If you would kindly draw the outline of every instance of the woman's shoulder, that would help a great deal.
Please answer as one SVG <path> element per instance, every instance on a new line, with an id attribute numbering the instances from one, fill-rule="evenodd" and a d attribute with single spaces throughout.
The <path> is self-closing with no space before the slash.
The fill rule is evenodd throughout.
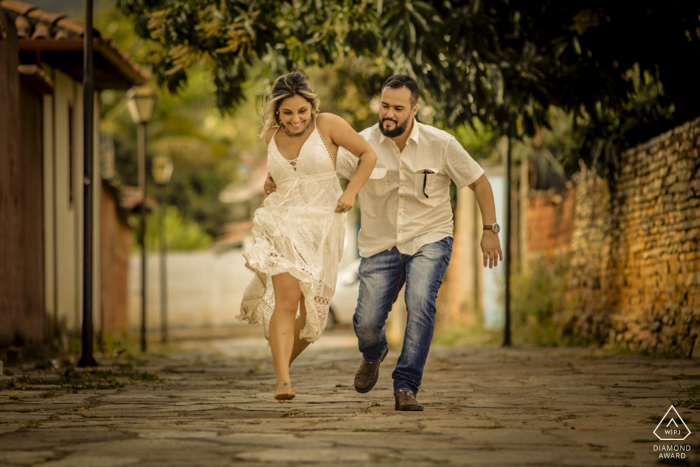
<path id="1" fill-rule="evenodd" d="M 336 124 L 340 122 L 346 122 L 343 118 L 335 114 L 329 113 L 321 113 L 316 116 L 317 125 L 322 129 L 326 128 L 330 125 Z"/>
<path id="2" fill-rule="evenodd" d="M 335 114 L 329 113 L 322 113 L 317 116 L 317 125 L 321 131 L 328 133 L 332 131 L 334 132 L 339 131 L 343 132 L 345 131 L 352 130 L 352 128 L 348 122 L 343 118 Z"/>
<path id="3" fill-rule="evenodd" d="M 279 127 L 275 126 L 268 129 L 264 136 L 264 140 L 267 147 L 269 144 Z"/>

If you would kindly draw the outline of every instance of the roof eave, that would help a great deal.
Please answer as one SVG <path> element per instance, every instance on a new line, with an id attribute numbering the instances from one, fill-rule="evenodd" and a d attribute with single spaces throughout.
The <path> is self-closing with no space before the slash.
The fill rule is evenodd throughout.
<path id="1" fill-rule="evenodd" d="M 127 56 L 118 49 L 114 47 L 109 39 L 94 38 L 94 53 L 98 54 L 116 70 L 125 81 L 129 82 L 131 86 L 141 85 L 151 80 L 151 76 L 149 72 L 140 67 Z M 20 52 L 50 52 L 54 53 L 71 52 L 83 52 L 84 43 L 84 39 L 19 39 L 18 45 Z M 104 89 L 105 87 L 96 82 L 95 87 Z"/>

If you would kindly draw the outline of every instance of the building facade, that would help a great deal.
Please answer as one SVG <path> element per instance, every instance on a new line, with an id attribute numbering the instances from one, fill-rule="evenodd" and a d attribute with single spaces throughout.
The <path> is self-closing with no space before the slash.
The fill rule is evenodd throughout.
<path id="1" fill-rule="evenodd" d="M 49 14 L 35 7 L 11 0 L 1 0 L 0 5 L 0 226 L 0 348 L 45 348 L 47 344 L 60 345 L 64 336 L 79 332 L 82 322 L 83 204 L 84 157 L 83 146 L 83 26 L 63 15 Z M 105 89 L 126 89 L 146 82 L 151 78 L 109 41 L 95 31 L 94 54 L 95 100 L 94 147 L 99 149 L 99 92 Z M 103 309 L 100 250 L 104 236 L 100 230 L 103 190 L 98 149 L 93 156 L 94 176 L 90 184 L 93 190 L 94 247 L 93 290 L 95 329 L 100 330 Z M 117 216 L 117 209 L 105 215 Z"/>

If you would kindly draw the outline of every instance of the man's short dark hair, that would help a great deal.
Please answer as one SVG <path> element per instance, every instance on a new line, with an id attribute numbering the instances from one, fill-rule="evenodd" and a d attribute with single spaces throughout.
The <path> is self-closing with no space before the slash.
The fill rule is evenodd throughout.
<path id="1" fill-rule="evenodd" d="M 402 87 L 406 87 L 411 93 L 411 105 L 412 107 L 416 105 L 419 95 L 420 90 L 417 81 L 411 77 L 407 75 L 402 74 L 398 74 L 390 77 L 386 80 L 381 89 L 382 92 L 386 87 L 397 89 Z"/>

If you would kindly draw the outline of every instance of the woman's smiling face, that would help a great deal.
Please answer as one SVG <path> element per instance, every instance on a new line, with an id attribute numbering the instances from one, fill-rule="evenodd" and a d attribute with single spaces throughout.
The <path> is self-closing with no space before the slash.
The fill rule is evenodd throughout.
<path id="1" fill-rule="evenodd" d="M 283 127 L 290 133 L 298 133 L 304 129 L 308 124 L 311 118 L 312 112 L 312 105 L 303 97 L 299 95 L 284 99 L 281 103 L 278 109 L 279 115 L 279 119 Z"/>

